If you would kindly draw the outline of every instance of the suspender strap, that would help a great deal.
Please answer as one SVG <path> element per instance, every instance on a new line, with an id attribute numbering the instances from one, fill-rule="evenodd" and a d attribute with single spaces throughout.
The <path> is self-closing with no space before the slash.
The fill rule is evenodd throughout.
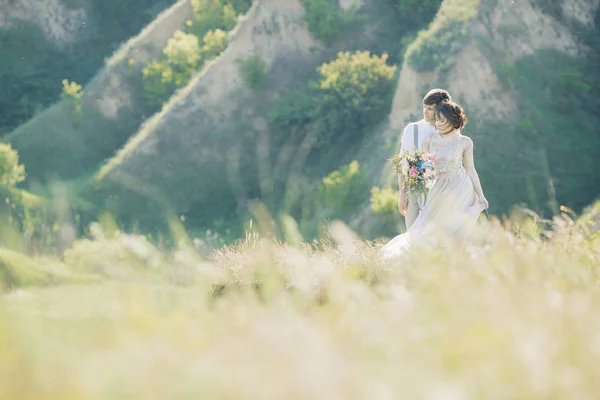
<path id="1" fill-rule="evenodd" d="M 418 133 L 418 124 L 416 123 L 413 124 L 414 129 L 413 133 L 414 139 L 414 144 L 415 150 L 419 150 Z"/>

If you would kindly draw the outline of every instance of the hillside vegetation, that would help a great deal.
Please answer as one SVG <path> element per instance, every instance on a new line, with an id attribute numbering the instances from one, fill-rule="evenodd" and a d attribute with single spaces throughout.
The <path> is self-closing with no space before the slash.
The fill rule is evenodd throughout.
<path id="1" fill-rule="evenodd" d="M 243 236 L 253 202 L 260 200 L 277 219 L 293 217 L 307 240 L 318 237 L 321 225 L 335 218 L 345 221 L 366 238 L 395 235 L 403 226 L 396 207 L 397 189 L 389 160 L 398 147 L 400 132 L 407 122 L 420 118 L 420 100 L 429 87 L 447 87 L 471 119 L 463 133 L 474 138 L 477 167 L 494 215 L 508 215 L 514 206 L 531 208 L 544 217 L 557 214 L 563 205 L 579 213 L 598 197 L 598 184 L 593 164 L 600 150 L 594 93 L 599 83 L 595 71 L 599 58 L 598 0 L 581 1 L 568 6 L 534 1 L 510 3 L 487 0 L 446 0 L 442 1 L 368 0 L 343 9 L 333 0 L 274 1 L 182 0 L 160 15 L 137 36 L 124 43 L 87 86 L 63 79 L 62 100 L 7 136 L 29 175 L 18 187 L 31 189 L 39 196 L 51 198 L 54 179 L 62 184 L 80 230 L 106 210 L 115 215 L 121 228 L 162 235 L 173 218 L 181 219 L 193 233 L 216 232 L 227 242 Z"/>

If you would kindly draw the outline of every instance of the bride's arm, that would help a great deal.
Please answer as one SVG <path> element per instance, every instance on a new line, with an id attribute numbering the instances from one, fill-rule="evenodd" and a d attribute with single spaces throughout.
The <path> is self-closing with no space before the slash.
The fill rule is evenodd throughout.
<path id="1" fill-rule="evenodd" d="M 488 205 L 487 201 L 483 193 L 479 177 L 474 165 L 473 144 L 472 140 L 469 138 L 467 138 L 467 144 L 465 149 L 463 153 L 463 162 L 465 169 L 471 180 L 473 184 L 475 192 L 476 192 L 481 202 L 486 205 L 487 209 Z"/>

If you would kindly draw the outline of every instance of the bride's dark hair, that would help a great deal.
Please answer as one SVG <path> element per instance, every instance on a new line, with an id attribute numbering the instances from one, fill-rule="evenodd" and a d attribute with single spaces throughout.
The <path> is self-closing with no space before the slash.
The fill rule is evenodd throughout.
<path id="1" fill-rule="evenodd" d="M 463 110 L 459 105 L 451 101 L 445 100 L 437 106 L 436 111 L 436 115 L 443 115 L 448 121 L 455 129 L 463 129 L 467 123 L 468 119 Z"/>

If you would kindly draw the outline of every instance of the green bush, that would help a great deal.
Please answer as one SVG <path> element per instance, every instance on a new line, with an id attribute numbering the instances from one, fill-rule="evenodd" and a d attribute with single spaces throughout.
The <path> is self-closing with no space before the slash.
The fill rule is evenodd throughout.
<path id="1" fill-rule="evenodd" d="M 398 210 L 398 202 L 399 192 L 389 187 L 383 188 L 371 187 L 370 212 L 367 217 L 368 220 L 363 228 L 367 230 L 364 233 L 371 237 L 376 238 L 382 235 L 391 237 L 397 234 L 400 223 L 402 222 L 402 218 Z"/>
<path id="2" fill-rule="evenodd" d="M 181 31 L 176 31 L 173 38 L 169 39 L 163 52 L 166 57 L 166 61 L 170 66 L 173 72 L 172 77 L 173 83 L 176 88 L 180 88 L 186 85 L 195 71 L 198 67 L 202 58 L 201 51 L 198 38 L 194 35 L 185 33 Z"/>
<path id="3" fill-rule="evenodd" d="M 344 31 L 344 28 L 350 23 L 351 19 L 350 15 L 339 8 L 337 0 L 302 0 L 302 4 L 304 5 L 306 10 L 305 19 L 308 25 L 309 31 L 317 38 L 329 45 L 336 39 L 340 37 Z"/>
<path id="4" fill-rule="evenodd" d="M 378 39 L 370 42 L 367 48 L 374 54 L 388 53 L 390 56 L 389 63 L 401 65 L 407 48 L 415 39 L 419 31 L 427 27 L 435 17 L 442 0 L 370 0 L 368 10 L 360 12 L 352 26 L 357 28 L 361 25 L 368 27 L 369 34 Z"/>
<path id="5" fill-rule="evenodd" d="M 348 134 L 352 132 L 361 132 L 366 128 L 382 120 L 389 111 L 392 83 L 397 66 L 391 66 L 386 63 L 388 57 L 386 53 L 381 56 L 371 55 L 369 51 L 358 51 L 354 53 L 347 52 L 339 53 L 335 60 L 318 68 L 321 80 L 316 85 L 323 98 L 317 103 L 321 104 L 321 118 L 325 123 L 326 130 L 329 136 L 333 135 L 337 136 Z"/>
<path id="6" fill-rule="evenodd" d="M 32 194 L 8 185 L 0 185 L 0 241 L 3 247 L 19 251 L 32 251 L 37 252 L 43 250 L 55 251 L 60 240 L 54 211 L 47 199 Z"/>
<path id="7" fill-rule="evenodd" d="M 368 200 L 368 185 L 366 177 L 366 168 L 360 165 L 356 160 L 333 171 L 321 180 L 315 181 L 305 176 L 297 177 L 287 191 L 284 209 L 285 214 L 289 214 L 299 222 L 301 234 L 308 240 L 318 237 L 320 228 L 323 222 L 327 220 L 340 219 L 348 222 L 353 215 L 359 210 L 359 206 Z"/>
<path id="8" fill-rule="evenodd" d="M 319 83 L 319 88 L 330 97 L 332 101 L 337 101 L 351 107 L 350 112 L 360 111 L 371 114 L 374 110 L 380 109 L 383 101 L 380 95 L 385 95 L 388 91 L 397 66 L 391 66 L 386 64 L 388 57 L 386 53 L 381 56 L 372 55 L 367 51 L 358 51 L 352 54 L 348 52 L 339 53 L 337 59 L 318 68 L 321 79 Z"/>
<path id="9" fill-rule="evenodd" d="M 228 37 L 226 32 L 220 29 L 215 29 L 217 30 L 207 32 L 203 39 L 203 45 L 201 49 L 201 52 L 203 59 L 208 60 L 213 58 L 221 54 L 226 48 L 228 44 Z"/>
<path id="10" fill-rule="evenodd" d="M 41 286 L 50 282 L 50 276 L 43 269 L 39 267 L 33 259 L 23 254 L 3 248 L 0 248 L 0 292 L 16 288 L 34 286 Z"/>
<path id="11" fill-rule="evenodd" d="M 143 76 L 143 83 L 144 95 L 149 108 L 159 108 L 163 103 L 167 101 L 176 89 L 173 78 L 173 71 L 171 67 L 166 61 L 162 61 L 150 60 L 142 70 Z"/>
<path id="12" fill-rule="evenodd" d="M 398 3 L 396 5 L 398 12 L 403 16 L 407 16 L 406 20 L 419 21 L 430 21 L 432 16 L 437 12 L 443 0 L 394 0 Z"/>
<path id="13" fill-rule="evenodd" d="M 265 80 L 266 76 L 266 67 L 264 62 L 260 56 L 253 56 L 248 58 L 241 64 L 240 69 L 240 74 L 245 83 L 250 89 L 254 89 L 258 86 Z"/>
<path id="14" fill-rule="evenodd" d="M 181 67 L 180 68 L 184 71 L 194 70 L 198 66 L 201 56 L 199 41 L 195 35 L 186 33 L 182 31 L 178 30 L 171 39 L 169 39 L 166 46 L 163 51 L 170 65 Z"/>
<path id="15" fill-rule="evenodd" d="M 323 179 L 319 188 L 320 197 L 324 211 L 328 209 L 329 217 L 334 218 L 341 218 L 348 217 L 354 213 L 359 205 L 365 201 L 368 194 L 368 189 L 365 170 L 356 160 L 339 169 L 332 172 Z"/>
<path id="16" fill-rule="evenodd" d="M 195 35 L 199 38 L 203 38 L 208 32 L 217 29 L 228 31 L 232 30 L 236 25 L 238 12 L 244 12 L 247 10 L 235 10 L 230 1 L 218 0 L 192 0 L 192 4 L 195 16 L 195 21 L 190 24 L 189 28 L 189 32 Z"/>
<path id="17" fill-rule="evenodd" d="M 144 89 L 146 100 L 151 107 L 158 107 L 169 99 L 175 90 L 184 86 L 188 83 L 194 72 L 200 64 L 202 57 L 198 39 L 195 35 L 185 33 L 181 31 L 176 31 L 173 38 L 169 39 L 163 53 L 165 57 L 163 60 L 153 60 L 149 61 L 142 71 L 143 77 L 142 82 Z"/>
<path id="18" fill-rule="evenodd" d="M 468 25 L 472 18 L 476 16 L 478 11 L 479 0 L 445 0 L 442 5 L 436 17 L 427 30 L 420 31 L 414 42 L 407 48 L 406 59 L 411 67 L 420 72 L 432 71 L 438 68 L 448 68 L 454 57 L 470 40 Z"/>
<path id="19" fill-rule="evenodd" d="M 242 0 L 233 1 L 221 0 L 192 0 L 192 5 L 194 9 L 195 21 L 188 21 L 187 33 L 178 30 L 168 42 L 163 52 L 164 57 L 149 61 L 143 69 L 143 77 L 142 82 L 148 109 L 152 111 L 157 109 L 168 100 L 177 89 L 187 85 L 194 73 L 208 61 L 223 52 L 228 44 L 227 32 L 234 28 L 237 22 L 238 14 L 234 5 L 244 12 L 249 8 L 250 2 Z"/>
<path id="20" fill-rule="evenodd" d="M 19 163 L 19 159 L 18 152 L 11 147 L 10 144 L 0 143 L 0 185 L 14 186 L 19 183 L 25 180 L 26 176 L 25 170 L 23 165 Z"/>
<path id="21" fill-rule="evenodd" d="M 399 192 L 391 188 L 387 188 L 371 187 L 370 209 L 376 214 L 384 214 L 388 215 L 397 213 L 398 209 L 397 203 L 398 205 Z"/>
<path id="22" fill-rule="evenodd" d="M 61 96 L 63 99 L 67 99 L 73 102 L 75 114 L 80 116 L 81 112 L 81 104 L 80 99 L 83 94 L 82 90 L 82 86 L 73 81 L 74 82 L 70 82 L 66 79 L 62 80 L 63 86 L 63 90 Z"/>
<path id="23" fill-rule="evenodd" d="M 69 82 L 66 78 L 62 81 L 63 87 L 62 96 L 63 98 L 74 99 L 80 99 L 83 94 L 82 90 L 82 86 L 73 81 Z"/>
<path id="24" fill-rule="evenodd" d="M 468 32 L 465 24 L 458 22 L 452 22 L 449 26 L 439 31 L 433 36 L 430 35 L 425 31 L 420 32 L 416 40 L 419 45 L 411 51 L 408 57 L 408 61 L 411 67 L 420 72 L 432 71 L 438 68 L 444 68 L 449 63 L 453 61 L 452 57 L 456 55 L 464 46 L 468 42 L 469 38 Z"/>

